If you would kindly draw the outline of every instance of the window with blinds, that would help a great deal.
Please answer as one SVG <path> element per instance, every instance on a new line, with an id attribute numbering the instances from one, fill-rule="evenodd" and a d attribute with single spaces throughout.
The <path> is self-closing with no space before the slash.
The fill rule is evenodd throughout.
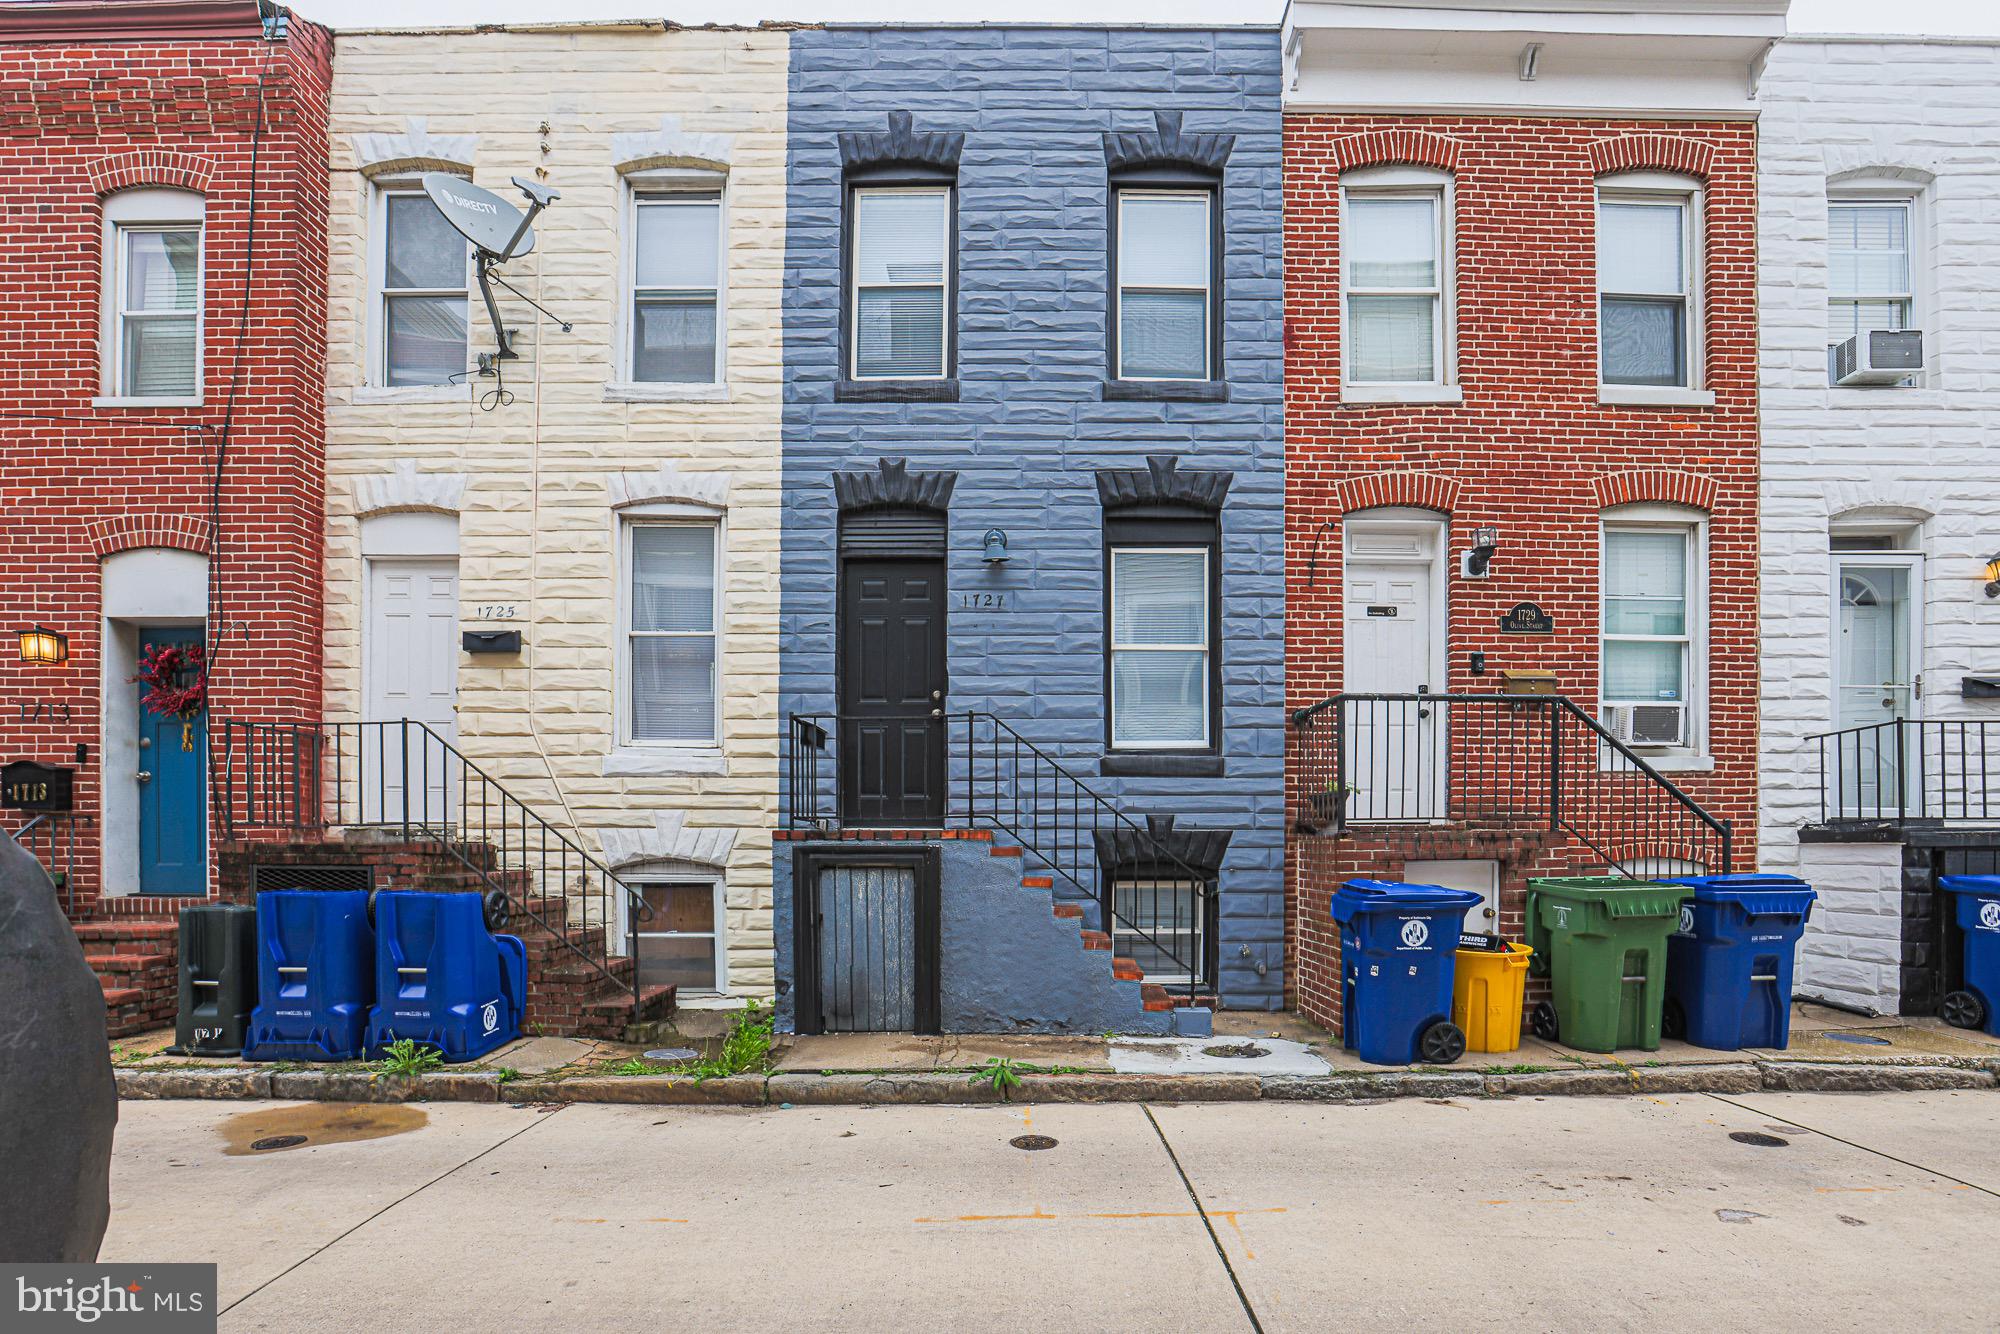
<path id="1" fill-rule="evenodd" d="M 1117 193 L 1117 318 L 1118 378 L 1140 380 L 1209 379 L 1213 319 L 1211 194 L 1205 190 L 1176 192 L 1121 190 Z"/>
<path id="2" fill-rule="evenodd" d="M 951 189 L 941 188 L 861 188 L 852 193 L 851 334 L 852 377 L 856 379 L 920 379 L 945 377 L 948 363 L 950 331 L 947 316 L 951 256 Z"/>
<path id="3" fill-rule="evenodd" d="M 1210 744 L 1210 689 L 1213 646 L 1210 565 L 1212 553 L 1208 548 L 1113 547 L 1110 554 L 1110 689 L 1111 743 L 1114 748 L 1145 749 L 1207 748 Z"/>
<path id="4" fill-rule="evenodd" d="M 1832 201 L 1828 209 L 1829 246 L 1828 344 L 1837 344 L 1858 334 L 1882 330 L 1901 330 L 1912 326 L 1911 206 L 1908 200 L 1878 201 Z"/>
<path id="5" fill-rule="evenodd" d="M 117 266 L 116 395 L 131 398 L 185 398 L 199 395 L 201 280 L 201 227 L 122 225 L 116 229 Z"/>
<path id="6" fill-rule="evenodd" d="M 627 525 L 629 591 L 626 657 L 630 740 L 640 743 L 711 745 L 718 743 L 717 688 L 717 566 L 719 525 L 712 522 L 632 522 Z"/>
<path id="7" fill-rule="evenodd" d="M 1692 285 L 1691 197 L 1643 195 L 1601 191 L 1597 211 L 1597 261 L 1600 314 L 1601 380 L 1606 384 L 1666 387 L 1691 387 Z"/>
<path id="8" fill-rule="evenodd" d="M 641 195 L 634 200 L 631 377 L 635 382 L 705 384 L 720 382 L 719 331 L 721 197 L 714 195 Z"/>
<path id="9" fill-rule="evenodd" d="M 1346 193 L 1342 232 L 1346 321 L 1343 333 L 1347 382 L 1358 384 L 1440 384 L 1444 382 L 1445 303 L 1444 190 L 1357 190 Z"/>
<path id="10" fill-rule="evenodd" d="M 387 192 L 383 198 L 382 310 L 383 384 L 394 386 L 449 384 L 467 371 L 469 244 L 446 220 L 426 194 L 408 190 Z"/>
<path id="11" fill-rule="evenodd" d="M 1693 617 L 1690 610 L 1693 532 L 1690 528 L 1606 528 L 1603 541 L 1602 602 L 1602 699 L 1607 704 L 1687 703 L 1689 696 Z"/>

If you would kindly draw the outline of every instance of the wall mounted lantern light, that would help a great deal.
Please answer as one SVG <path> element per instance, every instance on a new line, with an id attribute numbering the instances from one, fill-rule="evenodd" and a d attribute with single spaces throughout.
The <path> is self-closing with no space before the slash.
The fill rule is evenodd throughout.
<path id="1" fill-rule="evenodd" d="M 1009 561 L 1008 541 L 1006 533 L 998 528 L 990 528 L 983 534 L 983 560 L 990 564 L 1000 564 Z"/>
<path id="2" fill-rule="evenodd" d="M 1984 573 L 1986 581 L 1984 588 L 1985 596 L 1991 599 L 2000 598 L 2000 553 L 1997 553 L 1987 559 Z"/>
<path id="3" fill-rule="evenodd" d="M 61 665 L 66 662 L 68 655 L 67 636 L 39 624 L 35 624 L 19 632 L 19 647 L 21 660 L 30 663 L 50 665 Z"/>
<path id="4" fill-rule="evenodd" d="M 1461 555 L 1461 572 L 1467 578 L 1485 578 L 1492 559 L 1497 549 L 1498 531 L 1496 527 L 1480 526 L 1473 530 L 1471 548 Z"/>

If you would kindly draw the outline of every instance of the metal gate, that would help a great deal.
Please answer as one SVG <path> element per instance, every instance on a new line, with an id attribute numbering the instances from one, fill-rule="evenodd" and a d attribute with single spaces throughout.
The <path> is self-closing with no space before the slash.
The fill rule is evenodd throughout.
<path id="1" fill-rule="evenodd" d="M 938 859 L 934 849 L 894 854 L 808 854 L 801 857 L 795 875 L 795 902 L 798 910 L 796 963 L 799 985 L 798 1030 L 802 1033 L 845 1032 L 937 1032 L 939 1026 L 938 961 L 939 950 Z"/>
<path id="2" fill-rule="evenodd" d="M 1937 885 L 1944 875 L 2000 875 L 2000 844 L 1987 837 L 1942 847 L 1914 840 L 1905 846 L 1905 859 L 1899 1013 L 1906 1015 L 1936 1015 L 1947 992 L 1963 989 L 1963 934 L 1957 923 L 1951 897 Z"/>

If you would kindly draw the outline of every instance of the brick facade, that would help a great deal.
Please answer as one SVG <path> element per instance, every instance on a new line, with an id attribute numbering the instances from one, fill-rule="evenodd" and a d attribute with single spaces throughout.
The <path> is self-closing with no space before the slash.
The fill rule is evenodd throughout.
<path id="1" fill-rule="evenodd" d="M 263 37 L 254 4 L 209 6 L 202 32 L 182 40 L 163 30 L 130 42 L 64 36 L 56 30 L 10 37 L 0 52 L 0 445 L 0 631 L 0 758 L 74 765 L 79 744 L 90 748 L 76 773 L 77 830 L 73 914 L 90 915 L 101 893 L 131 893 L 137 884 L 104 883 L 101 850 L 136 835 L 129 820 L 99 820 L 107 785 L 133 785 L 131 764 L 106 764 L 107 743 L 131 745 L 103 716 L 106 697 L 131 698 L 116 654 L 107 666 L 99 567 L 108 556 L 150 548 L 202 554 L 209 564 L 210 717 L 317 717 L 320 689 L 321 457 L 325 330 L 326 109 L 332 43 L 328 32 L 292 16 L 276 42 Z M 103 407 L 99 333 L 104 202 L 114 191 L 162 186 L 203 195 L 201 402 L 197 406 Z M 57 667 L 19 662 L 12 635 L 33 620 L 68 635 L 68 662 Z M 227 455 L 217 496 L 210 496 L 226 422 Z M 197 609 L 205 602 L 198 585 L 182 591 Z M 244 305 L 246 240 L 250 248 L 247 324 Z"/>
<path id="2" fill-rule="evenodd" d="M 1705 746 L 1668 776 L 1703 807 L 1740 829 L 1736 869 L 1752 864 L 1756 769 L 1757 366 L 1756 362 L 1755 127 L 1737 121 L 1627 122 L 1543 116 L 1296 114 L 1285 116 L 1287 505 L 1286 672 L 1288 704 L 1302 709 L 1343 689 L 1342 519 L 1374 506 L 1418 507 L 1447 518 L 1447 677 L 1442 690 L 1494 692 L 1504 669 L 1553 670 L 1560 691 L 1597 714 L 1600 516 L 1612 505 L 1665 502 L 1706 517 L 1708 614 Z M 1455 204 L 1457 375 L 1463 401 L 1425 404 L 1342 401 L 1339 193 L 1343 170 L 1411 163 L 1450 171 Z M 1714 393 L 1713 407 L 1624 406 L 1599 402 L 1594 246 L 1596 176 L 1631 169 L 1694 174 L 1702 184 L 1705 362 L 1700 383 Z M 1499 860 L 1502 931 L 1519 936 L 1525 876 L 1589 865 L 1590 853 L 1521 831 L 1428 827 L 1419 832 L 1290 836 L 1288 863 L 1293 1000 L 1307 1015 L 1330 1021 L 1338 1008 L 1338 946 L 1326 897 L 1348 875 L 1398 876 L 1408 857 Z M 1477 524 L 1499 528 L 1499 551 L 1485 580 L 1462 579 L 1456 562 Z M 1554 618 L 1553 635 L 1500 635 L 1498 617 L 1521 601 L 1535 601 Z M 1295 741 L 1287 770 L 1293 809 L 1302 811 L 1301 756 Z M 1485 675 L 1470 674 L 1470 652 L 1486 654 Z"/>

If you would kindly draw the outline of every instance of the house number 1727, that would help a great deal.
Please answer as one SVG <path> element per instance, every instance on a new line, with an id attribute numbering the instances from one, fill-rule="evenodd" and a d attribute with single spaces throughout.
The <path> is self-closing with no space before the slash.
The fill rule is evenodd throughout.
<path id="1" fill-rule="evenodd" d="M 985 592 L 968 592 L 961 594 L 961 606 L 968 608 L 1005 608 L 1005 594 Z"/>

